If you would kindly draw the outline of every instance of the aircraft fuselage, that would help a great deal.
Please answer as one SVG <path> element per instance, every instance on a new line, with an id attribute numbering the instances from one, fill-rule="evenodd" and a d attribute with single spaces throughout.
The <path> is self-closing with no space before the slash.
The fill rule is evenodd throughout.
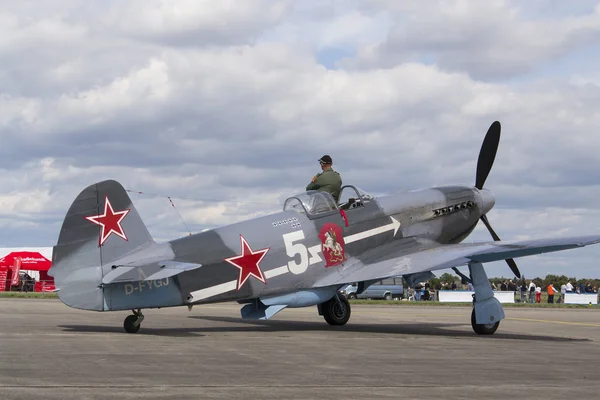
<path id="1" fill-rule="evenodd" d="M 203 264 L 201 268 L 181 274 L 177 279 L 182 294 L 190 293 L 186 301 L 192 303 L 239 300 L 272 296 L 313 287 L 332 268 L 341 268 L 346 261 L 392 241 L 410 237 L 442 244 L 461 242 L 472 232 L 480 216 L 493 207 L 494 201 L 490 192 L 469 187 L 451 186 L 389 195 L 366 201 L 358 207 L 345 210 L 348 224 L 338 210 L 316 216 L 294 211 L 286 211 L 225 226 L 169 242 L 178 261 Z M 327 231 L 334 232 L 336 239 L 327 241 Z M 337 252 L 326 247 L 330 243 L 338 243 Z M 249 268 L 247 264 L 259 261 L 257 267 Z"/>

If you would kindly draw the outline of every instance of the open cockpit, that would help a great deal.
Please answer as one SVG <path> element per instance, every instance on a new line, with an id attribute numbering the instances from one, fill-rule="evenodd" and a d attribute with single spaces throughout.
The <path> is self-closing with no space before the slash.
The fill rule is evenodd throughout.
<path id="1" fill-rule="evenodd" d="M 341 188 L 339 198 L 337 205 L 333 197 L 330 193 L 322 191 L 310 191 L 302 192 L 288 198 L 284 203 L 283 210 L 304 213 L 311 218 L 327 215 L 335 212 L 362 207 L 367 203 L 374 200 L 374 197 L 362 190 L 352 185 L 346 185 Z"/>

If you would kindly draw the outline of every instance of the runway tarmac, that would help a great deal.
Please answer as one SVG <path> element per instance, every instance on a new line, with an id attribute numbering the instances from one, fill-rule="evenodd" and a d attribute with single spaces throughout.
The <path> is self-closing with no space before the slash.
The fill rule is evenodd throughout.
<path id="1" fill-rule="evenodd" d="M 21 399 L 126 399 L 142 397 L 150 399 L 342 399 L 399 398 L 422 399 L 474 398 L 501 399 L 596 398 L 600 392 L 600 309 L 505 309 L 507 317 L 493 336 L 476 336 L 470 326 L 470 308 L 353 305 L 351 321 L 344 327 L 332 328 L 317 314 L 316 307 L 285 310 L 269 321 L 247 321 L 239 319 L 239 305 L 231 303 L 196 307 L 190 312 L 185 308 L 145 310 L 146 317 L 138 334 L 126 334 L 122 327 L 126 312 L 102 313 L 73 310 L 57 300 L 15 299 L 0 299 L 0 398 L 4 400 Z"/>

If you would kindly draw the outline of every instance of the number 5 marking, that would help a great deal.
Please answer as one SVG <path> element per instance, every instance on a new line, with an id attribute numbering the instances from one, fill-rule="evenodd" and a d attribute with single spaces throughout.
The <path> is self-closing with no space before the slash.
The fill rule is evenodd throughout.
<path id="1" fill-rule="evenodd" d="M 307 247 L 301 243 L 294 244 L 295 241 L 306 239 L 303 232 L 304 231 L 301 230 L 282 235 L 285 245 L 287 255 L 293 259 L 288 262 L 289 271 L 294 274 L 299 274 L 304 273 L 307 269 L 309 264 Z M 297 263 L 295 257 L 298 253 L 300 255 L 300 259 Z"/>

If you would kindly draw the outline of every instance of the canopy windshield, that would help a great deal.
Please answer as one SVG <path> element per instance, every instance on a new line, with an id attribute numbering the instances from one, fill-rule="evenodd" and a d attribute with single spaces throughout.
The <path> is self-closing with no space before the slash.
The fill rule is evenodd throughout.
<path id="1" fill-rule="evenodd" d="M 336 211 L 337 207 L 334 199 L 329 193 L 317 191 L 306 191 L 308 192 L 303 192 L 289 198 L 285 201 L 283 209 L 285 211 L 294 211 L 308 214 L 308 215 L 313 216 L 328 213 L 332 211 Z"/>

